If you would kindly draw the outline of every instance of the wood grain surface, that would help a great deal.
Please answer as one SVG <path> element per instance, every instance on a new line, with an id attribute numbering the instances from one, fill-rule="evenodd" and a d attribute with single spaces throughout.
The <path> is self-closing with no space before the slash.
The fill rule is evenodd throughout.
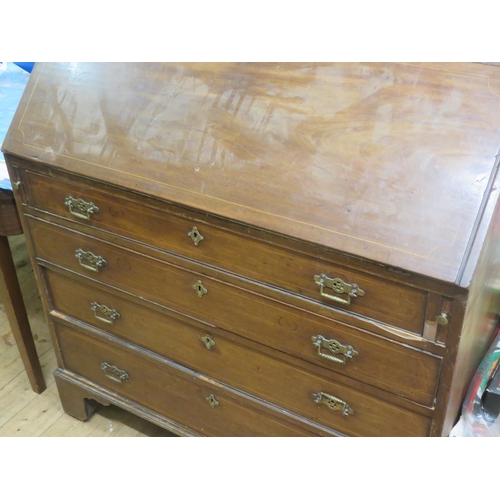
<path id="1" fill-rule="evenodd" d="M 280 406 L 289 407 L 294 398 L 284 398 L 293 377 L 307 378 L 311 376 L 303 371 L 295 371 L 271 357 L 260 354 L 251 348 L 245 348 L 238 342 L 240 338 L 219 329 L 214 333 L 203 323 L 191 325 L 183 321 L 180 315 L 160 313 L 150 308 L 147 302 L 140 300 L 139 304 L 119 298 L 110 288 L 106 291 L 96 289 L 93 282 L 66 276 L 46 270 L 44 274 L 49 287 L 55 311 L 84 322 L 209 376 L 270 401 L 278 395 L 283 397 Z M 369 334 L 341 324 L 302 315 L 277 311 L 277 315 L 268 320 L 262 319 L 252 323 L 248 313 L 241 314 L 242 323 L 250 322 L 243 332 L 254 331 L 248 336 L 261 344 L 270 344 L 282 351 L 327 369 L 399 395 L 429 407 L 433 407 L 441 364 L 441 358 Z M 320 334 L 356 348 L 358 355 L 342 364 L 318 356 L 318 348 L 311 343 L 311 336 Z M 98 319 L 90 307 L 94 301 L 116 310 L 121 316 L 110 324 Z M 202 339 L 209 331 L 216 340 L 214 347 L 208 351 Z M 323 354 L 329 354 L 328 349 L 322 349 Z M 287 377 L 276 374 L 287 372 Z M 261 315 L 265 315 L 267 309 L 262 309 Z"/>
<path id="2" fill-rule="evenodd" d="M 83 419 L 89 415 L 84 400 L 115 404 L 181 435 L 252 434 L 447 435 L 456 418 L 471 375 L 483 356 L 498 318 L 498 235 L 500 178 L 497 174 L 500 131 L 500 67 L 475 64 L 340 63 L 246 64 L 175 63 L 107 64 L 37 64 L 4 145 L 10 175 L 20 183 L 15 195 L 29 244 L 59 366 L 55 376 L 66 412 Z M 327 305 L 328 297 L 318 297 L 311 275 L 332 273 L 366 291 L 347 304 Z M 342 367 L 328 367 L 311 347 L 311 335 L 331 337 L 360 349 L 358 358 Z M 89 302 L 94 294 L 109 306 L 134 311 L 134 322 L 99 329 L 70 291 Z M 349 421 L 326 407 L 309 407 L 312 391 L 328 392 L 356 407 Z M 103 355 L 139 377 L 118 391 L 98 366 Z M 99 204 L 102 211 L 88 221 L 72 218 L 63 204 L 68 195 Z M 222 421 L 208 412 L 199 396 L 208 388 L 229 398 Z M 97 272 L 81 266 L 74 254 L 79 249 L 102 256 L 108 263 Z M 207 326 L 220 351 L 209 352 L 197 339 Z M 186 234 L 195 224 L 207 239 L 196 248 Z M 224 366 L 218 366 L 207 354 L 219 354 Z M 148 336 L 135 333 L 150 325 Z M 203 297 L 196 292 L 196 285 L 205 289 Z"/>
<path id="3" fill-rule="evenodd" d="M 67 63 L 36 65 L 4 146 L 5 151 L 130 189 L 300 239 L 444 281 L 459 283 L 468 261 L 476 232 L 490 221 L 481 218 L 486 202 L 497 198 L 495 157 L 500 133 L 500 67 L 475 64 L 350 64 L 344 63 L 230 64 L 115 64 Z"/>
<path id="4" fill-rule="evenodd" d="M 115 406 L 99 406 L 91 421 L 83 423 L 64 413 L 54 381 L 53 373 L 57 366 L 56 358 L 41 303 L 27 249 L 24 234 L 9 238 L 13 256 L 32 331 L 44 376 L 48 389 L 39 395 L 33 391 L 13 336 L 4 308 L 0 304 L 0 437 L 33 437 L 38 436 L 61 437 L 81 437 L 85 436 L 114 437 L 172 436 L 171 433 L 135 415 Z"/>
<path id="5" fill-rule="evenodd" d="M 267 412 L 253 410 L 242 396 L 236 397 L 218 383 L 208 387 L 202 383 L 205 378 L 187 370 L 179 371 L 165 361 L 161 367 L 151 359 L 142 359 L 128 351 L 118 348 L 110 342 L 100 342 L 61 325 L 57 325 L 56 330 L 64 352 L 63 356 L 66 369 L 98 384 L 160 414 L 182 422 L 194 430 L 204 435 L 245 436 L 314 436 L 315 433 L 294 425 L 288 425 L 279 418 L 279 414 L 275 412 L 274 418 Z M 102 369 L 103 361 L 125 372 L 130 377 L 125 381 L 120 383 L 108 377 Z M 401 414 L 408 417 L 407 427 L 413 416 L 420 425 L 419 430 L 430 420 L 424 417 L 412 414 L 406 410 L 401 410 Z M 215 402 L 210 405 L 209 396 L 214 396 Z"/>
<path id="6" fill-rule="evenodd" d="M 324 303 L 332 307 L 370 317 L 418 334 L 422 334 L 423 316 L 427 295 L 420 290 L 398 285 L 394 282 L 375 277 L 284 249 L 212 226 L 145 206 L 147 199 L 140 203 L 113 196 L 109 193 L 82 187 L 72 183 L 60 182 L 51 177 L 39 175 L 29 172 L 27 177 L 31 190 L 32 205 L 43 212 L 42 217 L 48 212 L 63 218 L 60 225 L 67 225 L 66 219 L 81 223 L 83 227 L 94 227 L 169 251 L 220 268 L 234 272 L 242 276 L 273 285 Z M 349 304 L 341 304 L 321 295 L 319 286 L 315 283 L 314 276 L 323 274 L 342 279 L 347 283 L 355 283 L 364 293 L 363 297 L 352 299 Z M 71 214 L 64 202 L 69 195 L 92 203 L 99 209 L 86 220 Z M 187 234 L 194 226 L 203 236 L 203 241 L 196 247 Z"/>

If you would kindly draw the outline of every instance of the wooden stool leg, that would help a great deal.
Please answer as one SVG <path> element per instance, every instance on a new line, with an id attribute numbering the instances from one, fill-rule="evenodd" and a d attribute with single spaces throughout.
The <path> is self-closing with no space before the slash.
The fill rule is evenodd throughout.
<path id="1" fill-rule="evenodd" d="M 23 362 L 32 388 L 37 393 L 42 393 L 46 387 L 28 319 L 15 268 L 7 236 L 0 236 L 0 300 L 3 304 Z"/>

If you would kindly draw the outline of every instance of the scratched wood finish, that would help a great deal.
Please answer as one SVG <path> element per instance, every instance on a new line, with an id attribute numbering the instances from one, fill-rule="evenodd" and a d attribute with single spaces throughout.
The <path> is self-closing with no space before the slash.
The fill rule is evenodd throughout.
<path id="1" fill-rule="evenodd" d="M 279 319 L 283 317 L 297 324 L 306 324 L 299 329 L 310 334 L 311 326 L 307 327 L 307 316 L 293 311 L 282 305 L 272 305 L 258 295 L 250 296 L 253 302 L 243 307 L 234 307 L 235 300 L 248 304 L 249 294 L 245 290 L 230 288 L 218 279 L 212 279 L 196 273 L 188 272 L 177 266 L 171 266 L 156 259 L 152 259 L 116 246 L 120 239 L 116 238 L 113 246 L 104 241 L 28 216 L 28 226 L 39 258 L 114 286 L 175 308 L 183 312 L 216 324 L 252 339 L 305 358 L 302 346 L 296 346 L 296 336 L 283 335 Z M 102 255 L 108 263 L 97 273 L 87 270 L 80 266 L 75 256 L 75 250 L 81 246 L 97 255 Z M 190 287 L 201 277 L 209 292 L 201 301 L 197 296 L 195 291 Z M 443 422 L 437 412 L 434 424 L 437 433 L 441 433 Z M 453 341 L 450 345 L 450 354 L 445 361 L 445 366 L 450 367 L 453 360 Z M 413 392 L 412 399 L 416 400 L 422 396 L 418 396 L 409 384 L 402 393 Z M 441 394 L 447 385 L 450 379 L 446 377 L 441 377 Z M 406 359 L 399 357 L 396 362 L 404 364 Z M 384 363 L 380 368 L 387 371 L 389 364 Z M 381 386 L 383 382 L 383 375 L 375 384 Z M 422 378 L 432 382 L 432 376 Z M 163 283 L 170 283 L 167 288 Z M 326 335 L 329 328 L 324 329 Z M 258 316 L 253 313 L 259 311 Z"/>
<path id="2" fill-rule="evenodd" d="M 395 343 L 385 343 L 376 337 L 367 335 L 338 323 L 307 315 L 284 304 L 266 299 L 259 294 L 251 294 L 239 288 L 231 287 L 223 281 L 210 279 L 167 264 L 141 256 L 72 231 L 29 218 L 29 225 L 39 258 L 159 304 L 165 305 L 213 324 L 315 363 L 320 363 L 310 336 L 319 335 L 355 346 L 361 354 L 361 361 L 355 360 L 341 371 L 432 407 L 435 385 L 439 372 L 439 358 L 426 355 L 416 350 L 406 349 Z M 82 268 L 75 256 L 75 252 L 80 247 L 104 258 L 107 264 L 97 272 Z M 57 304 L 65 300 L 78 301 L 79 295 L 64 297 L 65 292 L 60 292 L 51 299 Z M 200 278 L 208 292 L 200 299 L 193 287 Z M 321 365 L 339 370 L 337 367 L 323 361 Z M 395 372 L 391 365 L 398 365 L 399 371 Z"/>
<path id="3" fill-rule="evenodd" d="M 0 189 L 0 235 L 11 236 L 22 234 L 22 229 L 13 194 L 11 192 Z"/>
<path id="4" fill-rule="evenodd" d="M 442 357 L 446 351 L 447 335 L 449 330 L 449 326 L 438 326 L 436 322 L 436 314 L 443 310 L 443 304 L 453 304 L 453 300 L 443 297 L 453 297 L 463 292 L 455 289 L 451 293 L 446 293 L 446 287 L 440 292 L 445 294 L 428 293 L 429 298 L 426 305 L 425 330 L 422 336 L 364 316 L 352 313 L 344 309 L 332 307 L 324 302 L 310 300 L 306 297 L 296 294 L 289 293 L 282 288 L 274 287 L 236 275 L 172 253 L 165 252 L 148 245 L 141 244 L 132 240 L 123 240 L 114 234 L 86 227 L 68 220 L 67 227 L 74 231 L 84 230 L 85 234 L 114 245 L 121 240 L 121 245 L 136 253 L 155 259 L 186 270 L 197 275 L 202 275 L 219 280 L 222 272 L 226 283 L 239 288 L 243 285 L 246 290 L 255 294 L 261 294 L 264 289 L 266 297 L 302 310 L 376 334 L 383 337 Z M 52 224 L 59 225 L 60 219 L 45 212 L 42 219 Z M 40 212 L 26 207 L 26 219 L 33 217 L 40 219 Z M 57 265 L 57 270 L 63 274 L 70 273 Z M 435 282 L 426 281 L 425 289 Z M 54 268 L 53 264 L 44 263 L 45 267 Z M 94 281 L 95 287 L 104 286 Z"/>
<path id="5" fill-rule="evenodd" d="M 118 64 L 37 64 L 3 147 L 4 151 L 54 165 L 69 171 L 297 238 L 450 282 L 458 282 L 476 229 L 484 198 L 499 196 L 491 190 L 500 129 L 500 67 L 468 64 L 308 64 L 219 64 Z"/>
<path id="6" fill-rule="evenodd" d="M 97 290 L 92 283 L 70 278 L 48 270 L 45 274 L 50 290 L 55 311 L 60 312 L 108 332 L 224 382 L 261 397 L 272 393 L 274 398 L 284 396 L 291 376 L 277 378 L 274 374 L 280 371 L 278 362 L 241 346 L 232 339 L 227 341 L 227 332 L 216 336 L 216 345 L 208 351 L 201 338 L 209 334 L 203 323 L 193 326 L 180 320 L 181 316 L 171 317 L 146 307 L 144 301 L 138 304 L 125 300 L 109 291 Z M 245 331 L 253 330 L 257 333 L 250 336 L 261 343 L 274 345 L 284 351 L 314 364 L 403 396 L 424 405 L 433 406 L 442 359 L 415 349 L 409 349 L 394 342 L 383 341 L 378 337 L 345 326 L 339 323 L 331 323 L 288 313 L 283 312 L 275 318 L 278 322 L 274 328 L 271 321 L 249 326 Z M 344 365 L 318 356 L 317 349 L 311 342 L 311 336 L 320 334 L 355 348 L 359 354 Z M 91 306 L 93 302 L 105 305 L 117 311 L 121 316 L 111 323 L 103 323 L 101 314 L 92 312 Z M 292 403 L 294 398 L 282 399 L 282 407 Z M 244 323 L 249 315 L 243 314 L 239 316 Z M 332 354 L 326 349 L 322 349 L 323 354 Z M 282 371 L 290 371 L 283 364 Z"/>
<path id="7" fill-rule="evenodd" d="M 284 287 L 288 290 L 324 303 L 330 306 L 360 314 L 417 333 L 421 333 L 427 294 L 419 290 L 397 285 L 393 282 L 364 274 L 327 262 L 319 260 L 226 231 L 219 228 L 179 217 L 144 206 L 144 202 L 134 202 L 93 189 L 66 182 L 61 182 L 29 172 L 26 177 L 31 188 L 32 203 L 34 207 L 89 226 L 98 228 L 151 244 L 164 249 L 274 285 Z M 314 276 L 322 274 L 335 278 L 340 278 L 347 283 L 356 283 L 364 293 L 363 298 L 352 299 L 350 304 L 340 304 L 321 296 L 319 287 L 314 280 Z M 88 221 L 71 214 L 64 201 L 69 195 L 93 203 L 99 210 L 91 215 Z M 187 234 L 195 226 L 204 238 L 196 247 Z"/>
<path id="8" fill-rule="evenodd" d="M 2 302 L 18 347 L 32 385 L 33 390 L 38 393 L 43 392 L 46 388 L 32 333 L 30 327 L 29 321 L 15 269 L 7 236 L 0 236 L 0 301 Z"/>
<path id="9" fill-rule="evenodd" d="M 37 393 L 43 392 L 46 387 L 31 330 L 13 259 L 8 237 L 22 234 L 22 228 L 14 197 L 11 191 L 0 189 L 0 299 L 4 306 L 8 318 L 18 347 L 29 377 L 32 388 Z"/>
<path id="10" fill-rule="evenodd" d="M 225 390 L 222 386 L 206 387 L 200 384 L 193 371 L 188 374 L 164 369 L 150 362 L 144 361 L 124 350 L 79 334 L 69 328 L 58 325 L 57 329 L 66 368 L 163 415 L 181 420 L 191 428 L 205 435 L 254 436 L 278 435 L 283 436 L 314 436 L 314 434 L 298 427 L 288 426 L 277 417 L 273 418 L 267 414 L 255 412 L 245 403 L 243 398 L 236 398 Z M 101 366 L 103 362 L 119 368 L 131 377 L 127 380 L 121 383 L 107 377 Z M 208 399 L 212 394 L 217 401 L 211 405 Z"/>
<path id="11" fill-rule="evenodd" d="M 122 208 L 142 206 L 141 212 L 148 220 L 144 221 L 144 225 L 156 224 L 148 219 L 153 214 L 174 215 L 178 218 L 192 221 L 213 228 L 218 236 L 230 234 L 240 236 L 240 241 L 253 240 L 283 250 L 341 266 L 348 269 L 361 271 L 369 275 L 391 282 L 405 285 L 421 292 L 427 291 L 448 296 L 453 296 L 461 291 L 461 287 L 456 284 L 433 280 L 423 275 L 416 275 L 394 267 L 371 261 L 331 248 L 324 247 L 305 241 L 289 238 L 261 229 L 159 199 L 145 196 L 129 190 L 105 184 L 98 183 L 90 178 L 78 176 L 48 165 L 5 155 L 10 171 L 11 178 L 20 182 L 22 187 L 16 192 L 26 213 L 94 235 L 112 240 L 116 231 L 129 239 L 129 246 L 133 248 L 139 246 L 144 254 L 163 247 L 159 243 L 148 239 L 148 230 L 143 234 L 136 244 L 132 236 L 132 226 L 129 230 L 119 226 L 112 232 L 108 229 L 100 230 L 96 228 L 92 221 L 59 216 L 51 212 L 34 208 L 36 194 L 31 183 L 35 172 L 41 176 L 48 177 L 58 186 L 60 181 L 78 188 L 78 190 L 103 193 L 109 201 L 120 199 Z M 227 266 L 217 255 L 214 259 L 205 261 L 212 266 L 221 266 L 227 270 Z M 184 255 L 195 259 L 197 254 L 188 252 Z M 330 308 L 331 313 L 341 312 L 341 308 Z M 262 276 L 251 274 L 252 279 L 261 280 Z M 232 253 L 231 248 L 224 247 L 224 252 Z M 480 224 L 480 232 L 485 232 L 485 228 Z M 243 271 L 240 266 L 236 273 Z M 484 237 L 478 237 L 481 243 Z M 179 246 L 175 252 L 181 252 Z M 489 199 L 490 205 L 495 200 Z M 488 222 L 491 217 L 485 217 Z"/>
<path id="12" fill-rule="evenodd" d="M 95 415 L 90 423 L 81 423 L 63 412 L 54 381 L 53 371 L 58 367 L 38 291 L 30 263 L 24 235 L 9 238 L 20 285 L 34 338 L 47 388 L 41 395 L 33 391 L 6 315 L 4 309 L 0 306 L 0 437 L 32 437 L 39 436 L 62 437 L 95 436 L 106 437 L 173 436 L 169 432 L 116 406 L 98 407 Z"/>
<path id="13" fill-rule="evenodd" d="M 195 319 L 228 329 L 227 339 L 271 357 L 264 371 L 283 364 L 337 382 L 343 394 L 359 393 L 417 416 L 412 430 L 397 426 L 398 418 L 393 414 L 394 433 L 448 435 L 470 377 L 486 349 L 496 323 L 500 276 L 494 249 L 500 181 L 496 159 L 499 143 L 500 67 L 465 64 L 140 64 L 136 65 L 37 64 L 4 146 L 12 179 L 22 183 L 15 195 L 24 229 L 39 228 L 27 237 L 32 255 L 44 253 L 36 272 L 59 361 L 57 377 L 65 387 L 65 399 L 82 411 L 82 396 L 124 407 L 182 435 L 195 435 L 180 422 L 191 417 L 179 411 L 179 424 L 99 384 L 95 373 L 83 378 L 66 370 L 55 328 L 66 321 L 84 338 L 110 349 L 143 351 L 133 343 L 127 348 L 117 332 L 109 334 L 55 311 L 44 268 L 84 282 L 90 278 L 96 291 L 118 286 L 117 295 L 140 306 L 141 298 L 162 303 L 149 305 L 161 314 L 165 307 L 177 309 L 196 330 Z M 434 407 L 417 406 L 386 386 L 380 371 L 371 383 L 355 372 L 347 376 L 299 355 L 299 335 L 287 343 L 270 320 L 272 305 L 286 319 L 305 326 L 313 314 L 317 324 L 334 325 L 328 318 L 340 321 L 343 338 L 375 341 L 370 355 L 380 355 L 390 339 L 421 350 L 422 360 L 442 358 Z M 271 254 L 253 255 L 236 271 L 235 253 L 229 248 L 248 237 L 260 243 L 249 250 L 254 253 L 268 244 L 290 263 L 303 254 L 296 272 L 310 273 L 306 263 L 316 258 L 354 274 L 390 282 L 392 289 L 412 292 L 393 301 L 383 298 L 380 308 L 356 312 L 328 306 L 312 297 L 304 281 L 276 280 L 281 271 L 265 280 L 258 276 Z M 51 208 L 49 183 L 60 189 L 59 180 L 104 196 L 106 210 L 116 207 L 116 196 L 124 200 L 122 208 L 143 207 L 144 229 L 133 219 L 115 227 L 75 221 Z M 153 237 L 158 217 L 153 211 L 207 224 L 208 241 L 228 231 L 233 235 L 202 258 L 194 247 L 184 251 L 175 233 Z M 109 251 L 112 273 L 90 273 L 64 253 L 76 242 Z M 202 300 L 188 295 L 191 280 L 202 279 L 209 292 Z M 374 434 L 383 422 L 366 422 L 349 435 Z M 314 422 L 297 414 L 286 424 L 308 430 Z M 381 362 L 381 373 L 404 363 L 403 350 L 395 363 Z M 42 196 L 34 173 L 50 177 Z M 447 313 L 449 325 L 437 327 L 436 315 Z M 402 311 L 391 310 L 390 305 L 403 298 Z M 432 397 L 424 386 L 418 398 Z M 331 434 L 345 427 L 332 423 Z M 276 379 L 287 371 L 279 368 Z"/>

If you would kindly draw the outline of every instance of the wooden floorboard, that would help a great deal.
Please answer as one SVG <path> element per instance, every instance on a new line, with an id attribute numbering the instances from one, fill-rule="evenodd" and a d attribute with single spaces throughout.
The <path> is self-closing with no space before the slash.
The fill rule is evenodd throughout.
<path id="1" fill-rule="evenodd" d="M 58 395 L 53 376 L 57 364 L 28 253 L 25 238 L 21 235 L 9 239 L 33 335 L 47 385 L 46 391 L 39 395 L 32 391 L 3 307 L 0 304 L 0 437 L 14 436 L 75 437 L 171 437 L 171 433 L 126 411 L 114 406 L 103 406 L 99 405 L 94 415 L 86 422 L 82 422 L 64 413 Z"/>

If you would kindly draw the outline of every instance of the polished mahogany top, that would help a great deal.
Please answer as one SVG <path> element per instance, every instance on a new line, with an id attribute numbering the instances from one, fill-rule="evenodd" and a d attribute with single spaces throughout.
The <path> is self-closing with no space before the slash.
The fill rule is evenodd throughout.
<path id="1" fill-rule="evenodd" d="M 143 63 L 139 64 L 49 63 L 36 65 L 4 145 L 4 152 L 60 167 L 65 170 L 295 238 L 430 277 L 467 286 L 480 243 L 498 195 L 496 156 L 500 145 L 500 67 L 478 64 L 301 63 L 273 64 Z"/>

